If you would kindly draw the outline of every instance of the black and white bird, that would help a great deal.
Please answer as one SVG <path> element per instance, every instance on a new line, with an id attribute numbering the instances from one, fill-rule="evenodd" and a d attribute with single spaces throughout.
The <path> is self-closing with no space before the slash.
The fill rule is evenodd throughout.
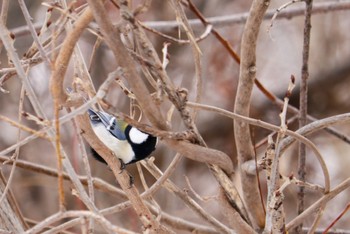
<path id="1" fill-rule="evenodd" d="M 127 164 L 134 163 L 138 161 L 142 160 L 149 156 L 155 149 L 157 142 L 157 138 L 134 127 L 130 125 L 124 121 L 113 116 L 105 112 L 101 111 L 97 111 L 90 108 L 88 112 L 92 128 L 97 137 L 117 156 L 122 163 L 122 167 Z M 99 155 L 93 149 L 93 154 L 96 159 L 102 162 L 106 163 L 103 158 Z"/>

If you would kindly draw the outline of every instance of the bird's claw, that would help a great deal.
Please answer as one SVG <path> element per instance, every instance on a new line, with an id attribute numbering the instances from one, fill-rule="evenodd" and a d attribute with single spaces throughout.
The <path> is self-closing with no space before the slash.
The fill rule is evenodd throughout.
<path id="1" fill-rule="evenodd" d="M 134 177 L 130 174 L 127 172 L 129 177 L 129 190 L 134 184 Z M 123 173 L 124 169 L 126 168 L 126 164 L 120 159 L 119 160 L 121 165 L 120 169 L 120 171 L 121 169 L 120 174 Z"/>
<path id="2" fill-rule="evenodd" d="M 119 160 L 121 165 L 120 168 L 121 171 L 120 174 L 123 172 L 126 167 L 125 163 L 120 159 Z"/>
<path id="3" fill-rule="evenodd" d="M 130 174 L 128 172 L 129 178 L 129 190 L 134 184 L 134 177 Z"/>

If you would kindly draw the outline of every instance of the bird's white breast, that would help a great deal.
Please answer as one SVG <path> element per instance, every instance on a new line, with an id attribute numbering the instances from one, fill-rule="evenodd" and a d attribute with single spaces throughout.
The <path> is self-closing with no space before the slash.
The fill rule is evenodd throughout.
<path id="1" fill-rule="evenodd" d="M 133 160 L 135 156 L 133 151 L 129 143 L 125 140 L 122 141 L 113 136 L 104 126 L 103 124 L 98 124 L 92 127 L 96 135 L 109 149 L 113 151 L 115 155 L 119 158 L 126 164 Z"/>

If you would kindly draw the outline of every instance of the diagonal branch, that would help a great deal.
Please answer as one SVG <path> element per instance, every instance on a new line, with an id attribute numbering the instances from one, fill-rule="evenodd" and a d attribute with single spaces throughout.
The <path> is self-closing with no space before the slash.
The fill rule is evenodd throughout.
<path id="1" fill-rule="evenodd" d="M 326 194 L 309 207 L 294 219 L 287 224 L 286 227 L 287 230 L 292 230 L 290 229 L 294 228 L 300 224 L 308 217 L 313 214 L 314 214 L 328 202 L 341 193 L 350 187 L 350 178 L 348 178 L 345 180 L 328 193 Z"/>

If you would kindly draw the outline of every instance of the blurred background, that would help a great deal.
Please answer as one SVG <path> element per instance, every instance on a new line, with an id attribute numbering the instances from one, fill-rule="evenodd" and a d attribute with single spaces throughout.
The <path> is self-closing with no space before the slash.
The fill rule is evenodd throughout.
<path id="1" fill-rule="evenodd" d="M 350 10 L 326 11 L 313 15 L 312 20 L 310 62 L 309 99 L 308 112 L 316 118 L 323 118 L 350 111 Z M 271 92 L 282 99 L 285 94 L 291 75 L 295 75 L 297 87 L 294 89 L 291 104 L 298 108 L 302 58 L 303 28 L 304 17 L 300 15 L 287 18 L 277 18 L 270 29 L 271 17 L 265 20 L 261 28 L 257 50 L 257 79 Z M 201 54 L 202 90 L 201 103 L 232 111 L 239 74 L 239 66 L 212 34 L 199 43 Z M 57 178 L 44 175 L 39 172 L 17 167 L 10 187 L 24 216 L 31 221 L 40 221 L 58 211 Z M 199 202 L 205 209 L 224 223 L 228 223 L 221 212 L 218 203 L 218 184 L 206 165 L 183 158 L 180 164 L 170 178 L 179 188 L 189 188 L 186 177 L 195 191 L 208 200 Z M 196 123 L 199 130 L 209 147 L 225 152 L 237 164 L 232 120 L 209 112 L 199 111 Z M 309 138 L 316 144 L 325 159 L 331 175 L 332 187 L 350 176 L 349 144 L 321 130 Z M 190 45 L 172 42 L 168 48 L 169 62 L 166 71 L 176 86 L 188 89 L 190 102 L 195 100 L 195 62 Z M 16 74 L 9 77 L 9 70 L 12 66 L 7 56 L 6 50 L 2 47 L 0 72 L 1 86 L 5 91 L 0 92 L 0 114 L 18 122 L 20 114 L 19 110 L 21 83 Z M 15 36 L 14 45 L 19 56 L 24 56 L 33 42 L 21 10 L 17 1 L 10 1 L 6 26 Z M 53 105 L 49 87 L 51 66 L 42 62 L 32 66 L 28 71 L 30 80 L 49 120 L 53 120 Z M 206 18 L 247 13 L 252 1 L 239 0 L 192 0 Z M 38 138 L 19 148 L 19 159 L 56 169 L 56 158 L 54 149 L 49 141 Z M 116 67 L 113 55 L 103 43 L 97 50 L 89 70 L 96 89 Z M 205 224 L 203 220 L 190 211 L 177 197 L 162 188 L 154 197 L 163 211 L 183 219 Z M 62 125 L 62 143 L 77 173 L 86 176 L 76 135 L 79 131 L 72 122 Z M 272 104 L 259 89 L 254 88 L 251 105 L 251 116 L 264 121 L 278 125 L 280 109 Z M 176 19 L 173 8 L 169 1 L 152 0 L 149 10 L 137 17 L 143 22 L 172 21 Z M 227 40 L 239 55 L 240 49 L 240 42 L 244 26 L 243 22 L 214 25 L 215 29 Z M 339 195 L 326 207 L 320 227 L 326 227 L 337 217 L 350 201 L 348 192 Z M 107 99 L 115 111 L 130 114 L 130 100 L 115 83 L 109 93 Z M 25 1 L 35 26 L 43 25 L 49 7 L 54 1 Z M 0 120 L 0 152 L 14 145 L 18 140 L 18 129 Z M 134 211 L 130 209 L 107 217 L 113 223 L 138 232 L 139 220 L 131 218 Z M 295 144 L 282 157 L 281 168 L 283 175 L 297 174 L 297 144 Z M 93 176 L 100 178 L 119 188 L 110 169 L 90 156 L 89 160 Z M 151 155 L 155 157 L 155 164 L 164 171 L 176 154 L 160 142 L 156 151 Z M 323 185 L 323 178 L 313 153 L 307 151 L 307 181 Z M 101 209 L 120 203 L 123 199 L 112 194 L 95 189 L 95 204 Z M 285 204 L 287 222 L 296 216 L 296 186 L 290 186 L 286 192 Z M 79 46 L 88 65 L 96 39 L 90 32 L 85 32 L 79 42 Z M 72 185 L 65 181 L 67 210 L 84 209 L 84 205 L 71 192 Z M 168 40 L 153 33 L 146 32 L 161 58 L 162 44 Z M 252 131 L 256 144 L 267 137 L 268 131 L 253 127 Z M 66 35 L 64 31 L 58 38 L 56 46 L 46 48 L 49 55 L 52 59 Z M 142 185 L 135 165 L 131 165 L 126 168 L 135 178 L 135 184 L 142 191 Z M 350 229 L 350 212 L 336 224 L 335 228 Z M 116 24 L 119 19 L 119 11 L 111 3 L 107 2 L 110 16 Z M 185 129 L 176 112 L 171 123 L 173 131 Z M 186 39 L 185 34 L 173 29 L 159 29 L 164 33 L 176 38 L 180 37 Z M 307 206 L 322 195 L 306 189 Z M 65 86 L 70 86 L 75 75 L 73 66 L 68 69 Z M 53 9 L 50 21 L 52 26 L 62 16 L 62 12 Z M 24 125 L 37 130 L 43 128 L 34 122 L 22 117 Z M 272 1 L 269 10 L 273 12 L 288 1 Z M 75 11 L 86 5 L 85 1 L 67 1 L 68 5 L 73 4 Z M 33 108 L 25 97 L 23 108 L 26 113 L 34 114 Z M 335 4 L 348 1 L 314 1 L 314 8 L 323 4 Z M 346 124 L 335 127 L 345 135 L 349 136 L 350 128 Z M 7 179 L 12 167 L 8 164 L 0 166 L 2 172 Z M 281 12 L 303 7 L 305 3 L 296 3 Z M 41 39 L 49 38 L 55 30 L 50 26 Z M 261 158 L 267 146 L 263 145 L 257 149 L 257 157 Z M 204 27 L 193 27 L 195 34 L 199 37 L 204 31 Z M 156 180 L 145 171 L 146 180 L 149 186 Z M 264 172 L 261 176 L 262 191 L 266 194 Z M 196 18 L 187 8 L 186 13 L 189 19 Z M 169 109 L 169 105 L 164 105 L 162 109 L 164 116 Z M 0 155 L 2 160 L 13 155 L 13 151 L 5 155 Z M 21 131 L 20 140 L 31 134 Z M 311 225 L 312 219 L 305 221 L 305 226 Z M 289 126 L 295 130 L 298 124 L 294 123 Z M 132 1 L 135 7 L 142 1 Z M 142 118 L 141 122 L 147 123 L 147 119 Z M 237 187 L 241 186 L 237 177 Z M 76 233 L 80 229 L 70 229 Z M 73 10 L 72 16 L 78 16 Z"/>

